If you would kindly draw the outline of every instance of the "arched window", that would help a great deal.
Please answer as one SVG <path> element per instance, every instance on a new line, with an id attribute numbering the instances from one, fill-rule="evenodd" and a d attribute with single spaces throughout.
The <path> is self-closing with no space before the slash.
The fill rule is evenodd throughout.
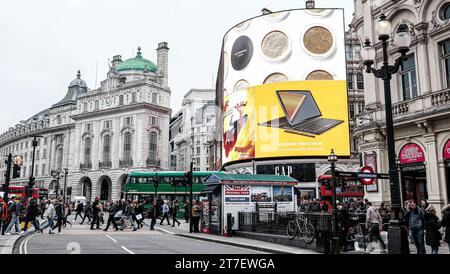
<path id="1" fill-rule="evenodd" d="M 156 93 L 152 93 L 152 103 L 157 104 L 157 94 Z"/>
<path id="2" fill-rule="evenodd" d="M 103 145 L 103 161 L 105 162 L 109 162 L 110 160 L 111 141 L 111 137 L 110 135 L 106 135 L 104 136 Z"/>
<path id="3" fill-rule="evenodd" d="M 151 132 L 149 138 L 149 157 L 150 163 L 156 164 L 157 156 L 157 150 L 158 134 L 154 132 Z"/>
<path id="4" fill-rule="evenodd" d="M 97 99 L 95 102 L 95 110 L 99 110 L 99 102 Z"/>
<path id="5" fill-rule="evenodd" d="M 119 105 L 123 105 L 124 103 L 124 99 L 123 95 L 119 95 Z"/>
<path id="6" fill-rule="evenodd" d="M 85 139 L 84 157 L 84 163 L 86 164 L 90 163 L 91 159 L 91 155 L 92 141 L 89 137 Z"/>
<path id="7" fill-rule="evenodd" d="M 446 3 L 441 9 L 441 13 L 440 15 L 441 19 L 445 21 L 446 20 L 450 19 L 450 4 L 448 3 Z"/>
<path id="8" fill-rule="evenodd" d="M 124 152 L 123 150 L 124 154 L 122 155 L 124 155 L 123 159 L 126 161 L 132 160 L 131 155 L 131 147 L 132 137 L 131 133 L 128 132 L 124 134 L 124 148 L 123 146 Z"/>
<path id="9" fill-rule="evenodd" d="M 57 155 L 56 159 L 57 157 L 56 167 L 57 169 L 61 169 L 62 168 L 63 156 L 63 148 L 59 148 L 57 151 Z"/>
<path id="10" fill-rule="evenodd" d="M 134 91 L 132 94 L 132 103 L 136 103 L 136 94 Z"/>

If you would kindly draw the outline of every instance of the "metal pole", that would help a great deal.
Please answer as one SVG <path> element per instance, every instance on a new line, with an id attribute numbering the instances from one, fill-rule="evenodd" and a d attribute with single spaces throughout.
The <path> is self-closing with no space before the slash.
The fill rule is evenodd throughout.
<path id="1" fill-rule="evenodd" d="M 378 38 L 382 41 L 383 51 L 383 58 L 382 77 L 384 84 L 385 110 L 386 120 L 386 134 L 388 154 L 389 172 L 390 184 L 391 208 L 394 214 L 394 218 L 389 223 L 388 241 L 389 245 L 389 253 L 396 254 L 402 254 L 402 246 L 406 244 L 403 240 L 401 233 L 400 221 L 400 217 L 399 213 L 401 208 L 400 193 L 398 175 L 396 164 L 394 131 L 392 109 L 390 82 L 391 78 L 391 74 L 389 71 L 387 45 L 388 36 L 381 36 Z"/>
<path id="2" fill-rule="evenodd" d="M 340 252 L 339 242 L 337 226 L 337 219 L 336 198 L 336 191 L 335 166 L 335 162 L 331 161 L 331 173 L 332 193 L 332 202 L 333 232 L 333 242 L 332 240 L 333 246 L 333 253 L 335 254 L 339 254 Z"/>
<path id="3" fill-rule="evenodd" d="M 193 199 L 193 193 L 192 195 L 193 190 L 192 186 L 193 182 L 193 173 L 192 175 L 193 169 L 193 163 L 191 160 L 190 169 L 190 174 L 188 180 L 188 182 L 190 186 L 190 220 L 189 225 L 190 223 L 190 233 L 192 233 L 193 225 L 192 221 L 192 217 Z"/>
<path id="4" fill-rule="evenodd" d="M 28 189 L 27 193 L 26 194 L 26 198 L 29 198 L 32 192 L 32 185 L 34 180 L 34 168 L 35 158 L 35 154 L 37 143 L 37 137 L 39 136 L 33 136 L 32 146 L 33 146 L 32 164 L 30 177 L 29 178 L 29 186 L 31 189 Z"/>
<path id="5" fill-rule="evenodd" d="M 8 197 L 9 187 L 11 172 L 12 158 L 12 154 L 10 153 L 7 158 L 6 164 L 7 166 L 5 176 L 5 183 L 4 187 L 5 187 L 3 199 L 6 202 L 8 202 Z M 1 227 L 0 229 L 1 231 Z"/>
<path id="6" fill-rule="evenodd" d="M 66 167 L 64 170 L 65 179 L 64 182 L 63 197 L 63 204 L 65 204 L 66 200 L 66 192 L 67 178 L 68 170 Z"/>

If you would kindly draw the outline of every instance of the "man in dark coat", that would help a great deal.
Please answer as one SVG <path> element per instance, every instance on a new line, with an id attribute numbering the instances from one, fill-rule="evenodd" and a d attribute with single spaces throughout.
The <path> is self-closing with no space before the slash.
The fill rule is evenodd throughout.
<path id="1" fill-rule="evenodd" d="M 424 220 L 425 211 L 418 206 L 417 206 L 414 200 L 410 200 L 408 206 L 408 210 L 405 215 L 405 220 L 411 233 L 413 239 L 417 249 L 417 254 L 426 254 L 424 238 L 425 218 Z"/>
<path id="2" fill-rule="evenodd" d="M 82 225 L 83 224 L 85 219 L 88 218 L 88 221 L 91 222 L 91 217 L 90 217 L 92 209 L 90 201 L 88 201 L 85 206 L 83 211 L 84 215 L 82 220 L 80 224 Z"/>
<path id="3" fill-rule="evenodd" d="M 58 228 L 58 233 L 61 234 L 61 228 L 64 216 L 63 200 L 61 199 L 56 203 L 55 208 L 55 209 L 57 220 L 57 224 L 51 229 L 53 230 L 56 228 Z"/>
<path id="4" fill-rule="evenodd" d="M 93 230 L 94 230 L 94 225 L 96 225 L 96 229 L 100 229 L 100 227 L 99 220 L 100 222 L 99 213 L 100 209 L 99 208 L 99 197 L 95 197 L 94 201 L 92 205 L 92 220 L 90 229 Z"/>
<path id="5" fill-rule="evenodd" d="M 445 234 L 443 240 L 448 244 L 449 252 L 450 250 L 450 204 L 449 204 L 442 209 L 442 216 L 441 225 L 443 227 L 445 227 Z"/>
<path id="6" fill-rule="evenodd" d="M 26 233 L 28 226 L 29 222 L 31 222 L 37 232 L 41 231 L 39 223 L 37 222 L 36 218 L 38 214 L 38 207 L 36 203 L 35 199 L 29 198 L 28 201 L 29 201 L 26 207 L 26 214 L 25 219 L 24 230 Z"/>
<path id="7" fill-rule="evenodd" d="M 151 209 L 150 207 L 149 215 L 151 219 L 151 221 L 150 230 L 154 230 L 154 227 L 156 223 L 157 215 L 157 209 L 158 207 L 156 199 L 154 199 L 153 202 Z"/>
<path id="8" fill-rule="evenodd" d="M 79 217 L 82 218 L 81 214 L 83 211 L 83 204 L 79 201 L 78 201 L 76 209 L 75 208 L 76 214 L 74 220 L 78 219 L 77 218 L 77 216 L 81 216 Z"/>
<path id="9" fill-rule="evenodd" d="M 119 230 L 118 229 L 117 225 L 114 219 L 115 214 L 119 211 L 118 208 L 118 202 L 114 203 L 111 199 L 109 206 L 107 210 L 108 212 L 109 217 L 108 215 L 107 225 L 105 229 L 102 231 L 108 231 L 108 229 L 111 223 L 112 223 L 114 230 L 115 231 Z"/>
<path id="10" fill-rule="evenodd" d="M 432 246 L 431 247 L 431 254 L 438 254 L 440 244 L 440 240 L 442 239 L 441 233 L 440 233 L 439 229 L 441 226 L 439 223 L 439 219 L 436 215 L 436 211 L 433 205 L 429 205 L 426 209 L 425 216 L 424 215 L 425 223 L 425 239 L 426 245 Z"/>

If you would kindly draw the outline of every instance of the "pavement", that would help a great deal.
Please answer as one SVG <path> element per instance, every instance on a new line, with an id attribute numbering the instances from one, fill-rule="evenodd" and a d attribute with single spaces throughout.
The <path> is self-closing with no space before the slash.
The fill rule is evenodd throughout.
<path id="1" fill-rule="evenodd" d="M 158 220 L 156 225 L 155 230 L 165 233 L 179 236 L 208 242 L 217 243 L 239 247 L 270 253 L 281 254 L 321 254 L 313 250 L 294 247 L 256 240 L 236 236 L 228 237 L 217 235 L 201 233 L 189 233 L 189 223 L 186 223 L 182 220 L 180 220 L 180 225 L 173 227 L 165 223 L 161 226 Z M 150 220 L 144 220 L 145 224 L 149 226 Z"/>

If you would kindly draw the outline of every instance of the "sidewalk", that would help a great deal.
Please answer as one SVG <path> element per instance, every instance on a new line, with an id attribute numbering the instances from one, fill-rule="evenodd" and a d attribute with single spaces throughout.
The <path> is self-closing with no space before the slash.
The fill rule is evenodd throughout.
<path id="1" fill-rule="evenodd" d="M 293 247 L 261 241 L 249 239 L 246 238 L 233 236 L 234 237 L 226 237 L 218 235 L 209 234 L 201 233 L 189 233 L 189 224 L 184 222 L 184 220 L 179 221 L 181 222 L 180 226 L 173 227 L 165 223 L 162 225 L 160 225 L 158 219 L 154 229 L 168 234 L 200 240 L 218 243 L 256 250 L 269 253 L 286 254 L 321 254 L 317 252 L 312 250 Z M 144 222 L 148 227 L 151 220 L 145 220 Z"/>

